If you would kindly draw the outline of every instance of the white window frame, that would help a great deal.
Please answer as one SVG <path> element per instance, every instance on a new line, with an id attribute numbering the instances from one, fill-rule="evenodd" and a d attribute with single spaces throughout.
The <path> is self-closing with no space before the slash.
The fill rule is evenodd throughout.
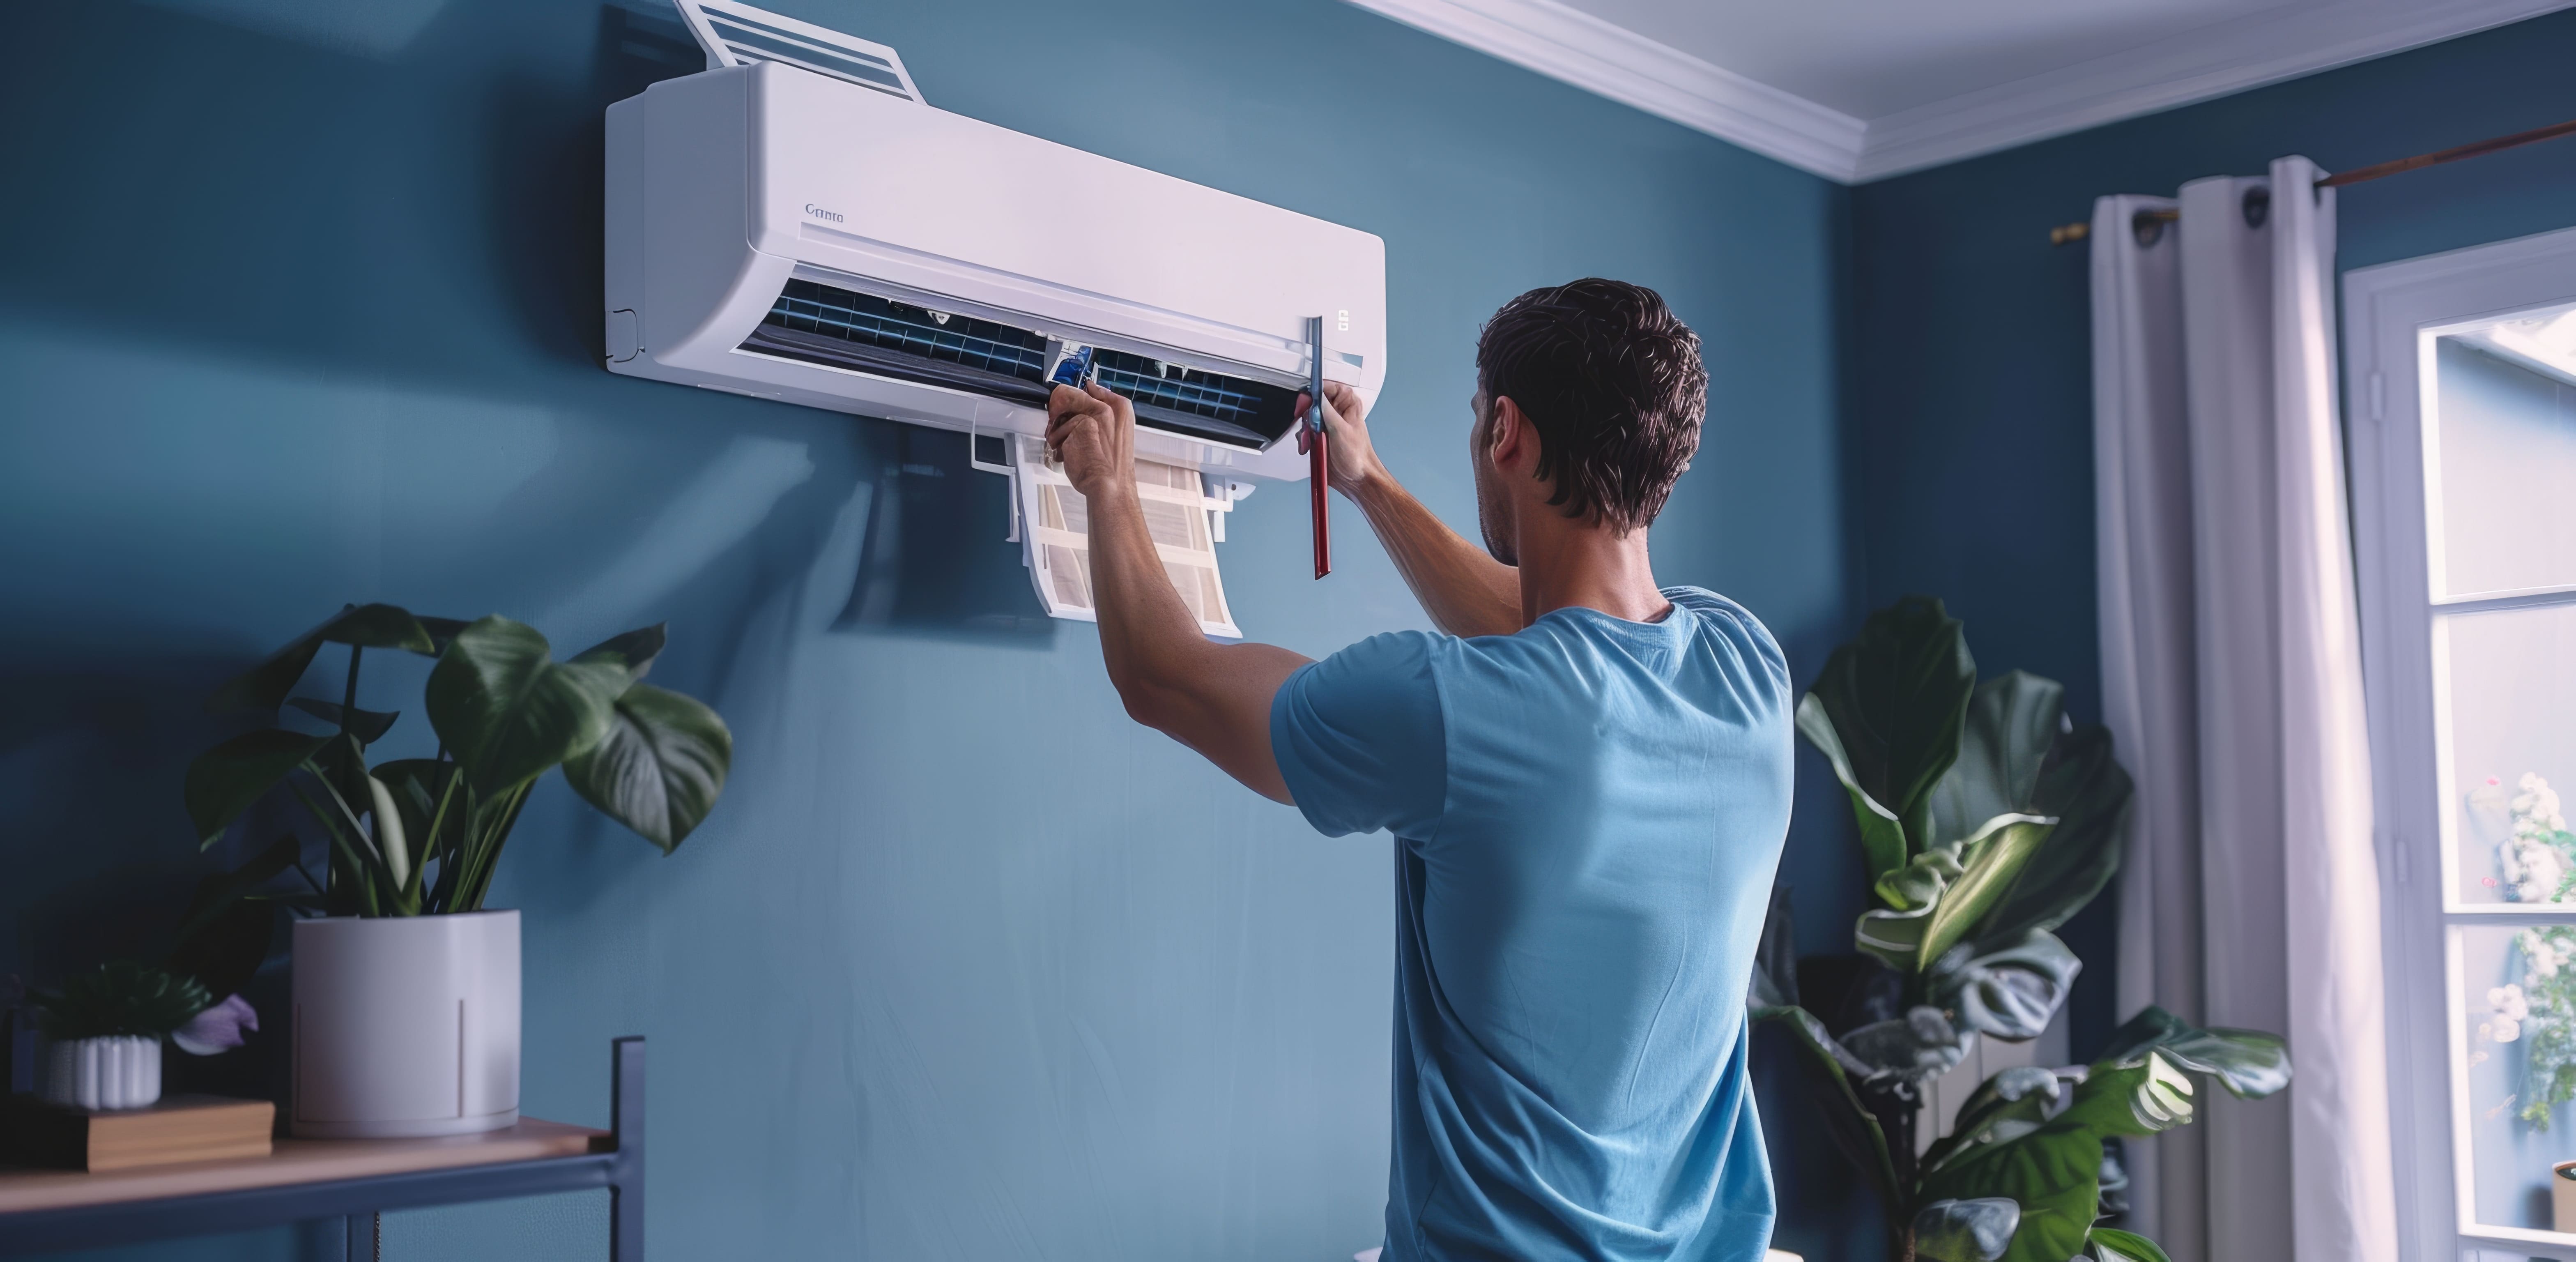
<path id="1" fill-rule="evenodd" d="M 2427 421 L 2435 401 L 2430 332 L 2576 299 L 2576 228 L 2351 271 L 2343 279 L 2346 414 L 2384 913 L 2392 1116 L 2401 1256 L 2426 1260 L 2474 1257 L 2473 1249 L 2576 1260 L 2576 1235 L 2477 1225 L 2470 1214 L 2465 1065 L 2458 1033 L 2466 1027 L 2456 938 L 2462 926 L 2502 923 L 2576 923 L 2576 905 L 2461 903 L 2449 881 L 2458 870 L 2442 717 L 2446 706 L 2435 671 L 2439 614 L 2576 604 L 2576 586 L 2464 599 L 2437 599 L 2434 588 L 2438 521 L 2431 517 L 2426 472 L 2438 453 Z"/>

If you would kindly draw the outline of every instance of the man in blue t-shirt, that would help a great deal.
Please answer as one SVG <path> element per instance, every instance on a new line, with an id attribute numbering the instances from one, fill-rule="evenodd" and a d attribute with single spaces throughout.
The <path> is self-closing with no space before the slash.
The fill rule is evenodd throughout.
<path id="1" fill-rule="evenodd" d="M 1100 387 L 1055 389 L 1048 438 L 1089 507 L 1092 570 L 1105 662 L 1131 716 L 1174 737 L 1332 836 L 1385 829 L 1395 837 L 1398 914 L 1394 1118 L 1384 1262 L 1467 1259 L 1754 1262 L 1773 1224 L 1773 1189 L 1746 1075 L 1745 988 L 1790 810 L 1792 701 L 1784 659 L 1766 628 L 1736 603 L 1696 587 L 1657 588 L 1648 562 L 1648 527 L 1698 446 L 1708 382 L 1696 337 L 1650 289 L 1593 278 L 1520 295 L 1482 330 L 1469 446 L 1485 549 L 1480 553 L 1404 491 L 1375 457 L 1356 395 L 1327 383 L 1331 483 L 1360 506 L 1440 633 L 1383 633 L 1317 662 L 1272 645 L 1209 643 L 1172 588 L 1136 500 L 1129 401 Z"/>

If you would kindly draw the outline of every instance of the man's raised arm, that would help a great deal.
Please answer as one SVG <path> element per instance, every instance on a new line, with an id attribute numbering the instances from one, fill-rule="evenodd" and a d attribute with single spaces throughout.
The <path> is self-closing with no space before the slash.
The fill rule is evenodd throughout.
<path id="1" fill-rule="evenodd" d="M 1340 382 L 1325 383 L 1332 484 L 1360 506 L 1385 549 L 1435 625 L 1449 634 L 1465 637 L 1518 632 L 1524 625 L 1518 569 L 1498 562 L 1483 549 L 1468 542 L 1428 510 L 1393 478 L 1376 456 L 1365 424 L 1364 409 L 1355 391 Z M 1300 393 L 1298 407 L 1302 415 L 1310 396 Z"/>
<path id="2" fill-rule="evenodd" d="M 1085 498 L 1090 534 L 1090 570 L 1107 672 L 1131 717 L 1187 745 L 1257 792 L 1284 803 L 1293 801 L 1272 752 L 1269 723 L 1272 702 L 1287 677 L 1311 659 L 1275 646 L 1251 643 L 1223 645 L 1209 641 L 1174 589 L 1144 520 L 1134 480 L 1134 416 L 1129 400 L 1097 385 L 1080 390 L 1060 385 L 1052 393 L 1047 441 L 1062 459 L 1068 479 Z"/>

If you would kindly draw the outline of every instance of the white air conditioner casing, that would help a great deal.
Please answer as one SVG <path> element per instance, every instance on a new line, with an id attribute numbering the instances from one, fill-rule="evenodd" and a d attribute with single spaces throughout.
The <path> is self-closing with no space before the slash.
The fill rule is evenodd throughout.
<path id="1" fill-rule="evenodd" d="M 606 196 L 607 367 L 619 373 L 984 434 L 1043 434 L 1043 386 L 957 371 L 958 362 L 922 360 L 923 374 L 881 366 L 911 352 L 880 345 L 849 352 L 868 362 L 828 362 L 837 351 L 807 354 L 823 333 L 857 326 L 809 322 L 797 347 L 777 344 L 799 330 L 770 320 L 794 281 L 950 321 L 982 321 L 1045 339 L 1047 358 L 1074 344 L 1141 358 L 1182 397 L 1184 381 L 1228 381 L 1295 393 L 1314 370 L 1307 321 L 1321 317 L 1323 373 L 1373 402 L 1386 373 L 1383 241 L 1375 236 L 790 66 L 760 61 L 667 80 L 607 110 Z M 1201 424 L 1186 413 L 1140 408 L 1139 454 L 1220 474 L 1304 479 L 1291 422 L 1263 434 L 1284 404 L 1258 391 L 1268 408 L 1263 425 Z"/>

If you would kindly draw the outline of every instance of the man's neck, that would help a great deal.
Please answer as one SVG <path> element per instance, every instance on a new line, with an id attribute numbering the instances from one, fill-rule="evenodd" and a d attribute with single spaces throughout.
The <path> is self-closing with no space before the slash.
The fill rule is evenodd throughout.
<path id="1" fill-rule="evenodd" d="M 1559 518 L 1526 523 L 1519 533 L 1520 563 L 1518 573 L 1524 626 L 1559 608 L 1588 607 L 1625 620 L 1641 622 L 1659 621 L 1672 608 L 1655 583 L 1648 554 L 1647 532 L 1641 529 L 1621 536 L 1601 528 Z"/>

